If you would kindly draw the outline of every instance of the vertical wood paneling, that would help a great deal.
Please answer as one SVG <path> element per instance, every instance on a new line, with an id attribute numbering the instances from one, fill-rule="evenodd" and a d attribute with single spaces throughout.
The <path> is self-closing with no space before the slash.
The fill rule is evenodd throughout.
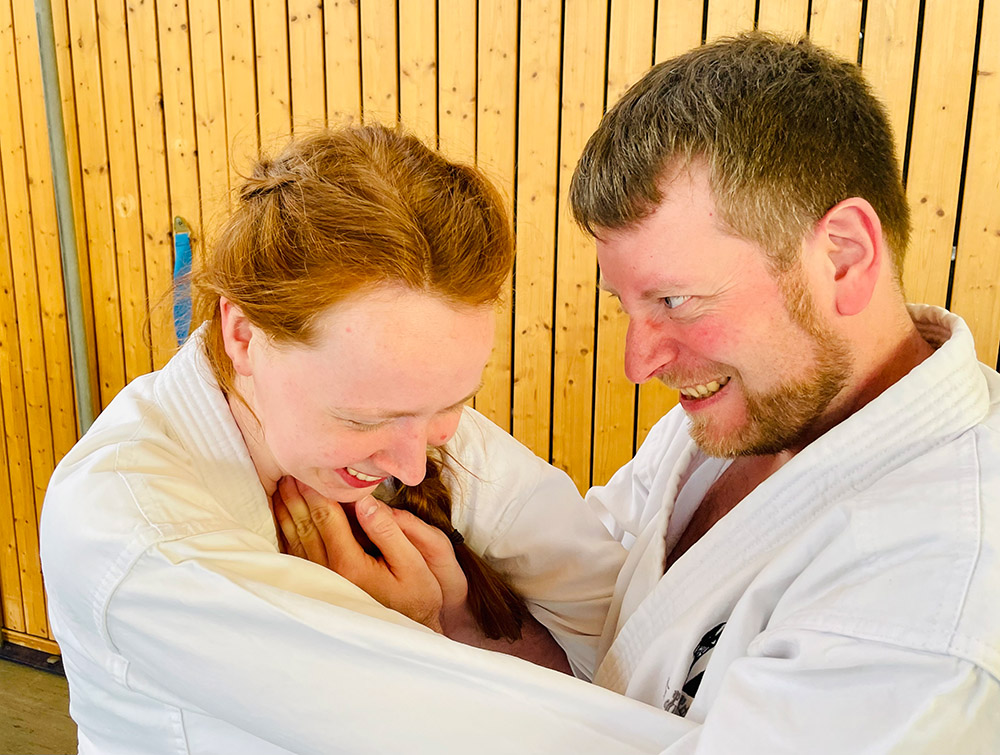
<path id="1" fill-rule="evenodd" d="M 366 123 L 379 122 L 390 125 L 396 123 L 398 116 L 397 20 L 394 0 L 365 0 L 360 5 L 361 37 L 361 59 L 363 118 Z"/>
<path id="2" fill-rule="evenodd" d="M 145 247 L 145 267 L 149 300 L 149 334 L 154 369 L 161 368 L 176 350 L 176 346 L 171 309 L 168 304 L 172 275 L 172 222 L 169 203 L 164 136 L 163 91 L 161 87 L 155 7 L 144 0 L 128 0 L 128 46 L 133 75 L 132 88 L 135 122 L 135 138 L 138 169 L 142 235 Z"/>
<path id="3" fill-rule="evenodd" d="M 637 391 L 624 375 L 623 356 L 628 322 L 616 299 L 602 293 L 599 299 L 598 316 L 596 389 L 594 415 L 593 460 L 593 484 L 604 484 L 615 471 L 631 458 L 634 444 Z M 609 108 L 650 67 L 653 57 L 654 33 L 654 4 L 646 0 L 615 0 L 611 6 L 607 80 L 607 100 Z M 654 398 L 655 387 L 650 387 L 647 403 Z M 651 408 L 648 413 L 659 413 Z M 656 398 L 663 398 L 658 392 Z"/>
<path id="4" fill-rule="evenodd" d="M 219 0 L 223 76 L 224 80 L 226 138 L 229 156 L 228 163 L 228 183 L 230 187 L 238 186 L 241 176 L 246 175 L 258 152 L 258 115 L 255 46 L 251 0 Z"/>
<path id="5" fill-rule="evenodd" d="M 990 1 L 984 5 L 975 89 L 975 97 L 956 262 L 951 309 L 966 319 L 973 331 L 980 360 L 989 365 L 996 365 L 1000 343 L 1000 208 L 1000 103 L 1000 3 Z"/>
<path id="6" fill-rule="evenodd" d="M 951 4 L 931 3 L 926 5 L 907 180 L 907 193 L 912 213 L 913 234 L 905 265 L 903 279 L 904 289 L 910 299 L 945 306 L 956 220 L 978 13 L 978 0 L 956 0 Z"/>
<path id="7" fill-rule="evenodd" d="M 586 489 L 591 481 L 591 445 L 580 441 L 593 433 L 593 401 L 597 270 L 593 239 L 574 222 L 568 201 L 570 179 L 587 139 L 599 123 L 604 107 L 607 11 L 606 5 L 576 0 L 566 4 L 562 81 L 563 93 L 560 144 L 558 255 L 555 281 L 557 306 L 554 318 L 554 359 L 552 425 L 552 462 L 569 473 L 579 489 Z"/>
<path id="8" fill-rule="evenodd" d="M 439 31 L 438 54 L 438 142 L 440 150 L 452 159 L 470 164 L 476 161 L 476 100 L 477 84 L 476 53 L 477 49 L 476 0 L 454 0 L 438 18 Z"/>
<path id="9" fill-rule="evenodd" d="M 258 113 L 258 127 L 261 147 L 269 153 L 286 138 L 291 129 L 291 104 L 287 8 L 283 0 L 254 0 L 253 6 L 254 20 L 254 36 Z"/>
<path id="10" fill-rule="evenodd" d="M 857 61 L 863 0 L 811 0 L 810 40 L 826 48 L 851 61 Z"/>
<path id="11" fill-rule="evenodd" d="M 412 0 L 399 7 L 399 91 L 400 119 L 407 129 L 432 148 L 437 144 L 438 122 L 438 65 L 436 49 L 438 37 L 436 0 Z M 446 55 L 443 48 L 454 49 L 449 40 L 442 34 L 442 56 Z M 475 32 L 474 15 L 473 24 L 465 33 Z M 451 15 L 450 7 L 441 22 Z M 475 84 L 473 77 L 473 101 Z M 475 77 L 475 69 L 470 71 Z M 468 115 L 470 110 L 463 111 Z"/>
<path id="12" fill-rule="evenodd" d="M 22 631 L 24 627 L 24 614 L 23 599 L 20 588 L 16 530 L 14 524 L 13 501 L 11 493 L 11 481 L 8 472 L 8 457 L 5 434 L 0 431 L 0 626 Z M 4 421 L 3 397 L 0 391 L 0 428 Z"/>
<path id="13" fill-rule="evenodd" d="M 477 163 L 501 190 L 512 219 L 515 193 L 515 150 L 518 106 L 516 85 L 518 66 L 518 0 L 481 0 L 479 5 L 478 32 Z M 483 386 L 475 400 L 475 408 L 506 430 L 510 432 L 512 416 L 513 299 L 512 281 L 508 279 L 503 301 L 497 315 L 495 347 L 484 371 Z"/>
<path id="14" fill-rule="evenodd" d="M 6 212 L 0 212 L 0 602 L 2 606 L 2 625 L 18 631 L 25 630 L 25 614 L 21 587 L 13 495 L 23 496 L 32 488 L 30 480 L 30 463 L 26 449 L 27 437 L 18 437 L 16 430 L 23 423 L 15 423 L 13 415 L 17 410 L 23 418 L 23 390 L 14 390 L 21 385 L 21 367 L 14 300 L 14 285 L 11 264 L 12 249 L 7 230 Z M 3 41 L 11 38 L 9 23 L 5 23 L 3 10 L 0 9 L 0 53 Z M 0 72 L 0 85 L 11 86 L 15 80 L 10 78 L 11 70 L 5 66 Z M 3 162 L 0 158 L 0 207 L 6 208 L 3 175 Z"/>
<path id="15" fill-rule="evenodd" d="M 202 221 L 206 230 L 215 226 L 224 216 L 229 204 L 229 174 L 228 131 L 226 125 L 226 95 L 222 59 L 222 47 L 219 8 L 217 0 L 201 0 L 188 5 L 190 28 L 190 42 L 194 97 L 198 170 L 202 208 Z"/>
<path id="16" fill-rule="evenodd" d="M 561 25 L 561 3 L 553 0 L 521 4 L 521 47 L 519 79 L 518 152 L 518 190 L 516 203 L 517 243 L 519 253 L 514 276 L 515 310 L 514 339 L 513 434 L 542 458 L 548 458 L 550 451 L 549 425 L 551 402 L 552 313 L 555 258 L 559 116 L 559 96 Z"/>
<path id="17" fill-rule="evenodd" d="M 708 7 L 706 30 L 706 40 L 710 42 L 722 36 L 727 36 L 750 30 L 754 28 L 756 4 L 755 0 L 706 0 Z"/>
<path id="18" fill-rule="evenodd" d="M 919 11 L 919 0 L 899 0 L 891 6 L 886 3 L 868 3 L 865 27 L 862 66 L 865 74 L 876 94 L 886 106 L 894 133 L 897 157 L 901 162 L 904 157 L 910 107 L 915 49 Z"/>
<path id="19" fill-rule="evenodd" d="M 809 17 L 809 0 L 759 0 L 757 26 L 759 30 L 778 34 L 791 39 L 798 39 L 806 34 Z"/>
<path id="20" fill-rule="evenodd" d="M 134 123 L 131 94 L 131 73 L 122 0 L 98 0 L 98 35 L 104 93 L 108 144 L 113 146 L 114 159 L 109 162 L 111 184 L 114 232 L 125 352 L 126 380 L 131 380 L 150 371 L 152 363 L 147 330 L 147 303 L 145 255 L 141 222 Z"/>
<path id="21" fill-rule="evenodd" d="M 657 4 L 657 23 L 655 49 L 655 62 L 661 62 L 700 45 L 704 7 L 704 0 L 660 0 Z"/>
<path id="22" fill-rule="evenodd" d="M 3 395 L 6 441 L 12 492 L 13 526 L 25 630 L 46 637 L 47 625 L 38 556 L 36 502 L 39 506 L 54 463 L 52 416 L 56 412 L 50 402 L 46 356 L 45 300 L 54 294 L 39 290 L 40 277 L 44 280 L 40 257 L 52 250 L 38 249 L 39 244 L 44 246 L 51 229 L 39 230 L 37 218 L 51 218 L 52 211 L 44 206 L 44 196 L 35 185 L 29 166 L 37 167 L 42 158 L 37 153 L 37 135 L 23 115 L 38 103 L 24 103 L 23 96 L 34 96 L 38 79 L 37 58 L 25 60 L 25 48 L 18 42 L 22 34 L 34 40 L 34 26 L 26 29 L 24 15 L 14 13 L 9 1 L 0 3 L 0 82 L 4 83 L 0 98 L 0 174 L 3 180 L 8 242 L 11 254 L 3 260 L 10 263 L 4 306 L 6 323 L 0 373 Z M 50 173 L 42 184 L 50 186 Z"/>
<path id="23" fill-rule="evenodd" d="M 291 83 L 291 96 L 293 127 L 313 129 L 324 126 L 326 119 L 326 85 L 325 78 L 323 10 L 321 0 L 288 0 L 288 25 Z"/>
<path id="24" fill-rule="evenodd" d="M 52 3 L 53 22 L 58 67 L 71 195 L 74 214 L 79 274 L 81 281 L 82 300 L 81 305 L 88 358 L 89 383 L 93 386 L 92 409 L 95 417 L 100 410 L 99 383 L 93 304 L 88 254 L 88 242 L 86 229 L 81 166 L 78 139 L 77 117 L 68 21 L 67 0 Z"/>
<path id="25" fill-rule="evenodd" d="M 165 139 L 167 168 L 170 191 L 170 215 L 184 218 L 193 230 L 195 238 L 201 236 L 203 225 L 200 195 L 200 181 L 197 151 L 193 80 L 190 46 L 190 27 L 186 2 L 182 0 L 161 0 L 157 6 L 157 15 L 164 109 Z"/>
<path id="26" fill-rule="evenodd" d="M 517 271 L 498 319 L 497 343 L 475 406 L 568 472 L 580 487 L 609 478 L 677 397 L 654 380 L 637 390 L 622 375 L 624 320 L 611 300 L 597 301 L 595 244 L 572 221 L 565 200 L 579 151 L 606 107 L 651 65 L 700 43 L 704 13 L 708 39 L 754 27 L 797 37 L 807 26 L 814 41 L 854 60 L 864 6 L 863 66 L 890 113 L 901 159 L 906 148 L 911 99 L 915 102 L 907 174 L 916 230 L 906 277 L 910 298 L 943 302 L 955 229 L 959 230 L 951 304 L 972 326 L 981 358 L 995 364 L 1000 343 L 1000 166 L 995 145 L 1000 139 L 1000 3 L 985 2 L 965 186 L 960 186 L 979 2 L 824 0 L 548 0 L 530 3 L 517 0 L 198 0 L 55 0 L 54 17 L 73 199 L 87 301 L 85 319 L 103 406 L 131 377 L 163 363 L 175 349 L 169 302 L 160 303 L 172 273 L 171 220 L 181 214 L 195 230 L 195 248 L 228 207 L 230 187 L 258 149 L 282 145 L 293 125 L 401 120 L 409 129 L 453 158 L 478 163 L 502 189 L 519 244 Z M 38 560 L 37 512 L 51 469 L 76 435 L 68 345 L 34 20 L 30 2 L 0 0 L 0 480 L 0 593 L 4 636 L 50 648 Z"/>
<path id="27" fill-rule="evenodd" d="M 324 5 L 324 21 L 327 111 L 329 123 L 335 125 L 360 121 L 362 113 L 361 77 L 360 12 L 357 0 L 328 0 Z"/>
<path id="28" fill-rule="evenodd" d="M 76 438 L 76 417 L 69 345 L 65 324 L 65 298 L 62 293 L 62 273 L 47 131 L 33 126 L 46 122 L 35 19 L 32 7 L 15 1 L 13 8 L 18 77 L 20 89 L 22 124 L 26 125 L 23 144 L 34 240 L 34 267 L 38 288 L 44 355 L 44 372 L 33 375 L 33 380 L 41 380 L 46 387 L 52 446 L 48 447 L 49 453 L 59 457 L 69 450 Z M 48 477 L 48 471 L 35 478 L 39 492 L 43 493 Z"/>
<path id="29" fill-rule="evenodd" d="M 94 309 L 95 339 L 98 359 L 99 393 L 102 406 L 106 406 L 126 383 L 124 348 L 112 214 L 112 198 L 109 181 L 109 170 L 103 102 L 103 91 L 96 31 L 96 10 L 92 3 L 77 2 L 70 6 L 69 26 L 74 42 L 71 48 L 78 119 L 79 129 L 79 142 L 84 202 Z"/>

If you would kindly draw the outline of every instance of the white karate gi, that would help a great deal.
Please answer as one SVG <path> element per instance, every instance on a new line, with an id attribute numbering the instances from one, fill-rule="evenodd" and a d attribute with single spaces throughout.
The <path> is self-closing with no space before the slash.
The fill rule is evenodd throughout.
<path id="1" fill-rule="evenodd" d="M 587 497 L 609 510 L 608 524 L 631 550 L 618 582 L 595 683 L 680 714 L 701 726 L 666 750 L 670 753 L 810 753 L 1000 753 L 1000 375 L 976 361 L 971 334 L 960 318 L 934 307 L 914 306 L 910 309 L 925 339 L 939 348 L 931 357 L 865 407 L 803 450 L 753 491 L 663 573 L 664 560 L 701 499 L 728 463 L 703 456 L 689 439 L 687 417 L 677 408 L 656 425 L 633 461 Z"/>
<path id="2" fill-rule="evenodd" d="M 195 338 L 161 371 L 136 380 L 123 391 L 59 465 L 51 481 L 42 515 L 41 542 L 52 628 L 62 650 L 82 753 L 108 755 L 271 755 L 277 753 L 507 753 L 512 752 L 647 753 L 692 725 L 590 684 L 511 657 L 470 648 L 448 640 L 386 608 L 335 573 L 310 562 L 279 553 L 269 504 L 237 427 Z M 461 477 L 453 520 L 471 546 L 508 573 L 582 673 L 592 671 L 597 641 L 625 553 L 579 496 L 571 481 L 472 410 L 466 410 L 450 449 Z"/>

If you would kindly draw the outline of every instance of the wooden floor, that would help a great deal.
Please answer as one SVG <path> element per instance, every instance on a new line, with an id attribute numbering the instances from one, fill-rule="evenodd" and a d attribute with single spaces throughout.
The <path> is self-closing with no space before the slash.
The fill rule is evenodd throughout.
<path id="1" fill-rule="evenodd" d="M 70 755 L 77 752 L 76 728 L 68 714 L 68 691 L 66 679 L 62 676 L 9 661 L 0 659 L 0 755 Z"/>

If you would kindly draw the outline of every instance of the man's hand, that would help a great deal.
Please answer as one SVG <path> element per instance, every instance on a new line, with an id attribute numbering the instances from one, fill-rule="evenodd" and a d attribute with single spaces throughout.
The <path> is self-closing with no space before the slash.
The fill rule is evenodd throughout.
<path id="1" fill-rule="evenodd" d="M 438 632 L 442 632 L 442 620 L 464 613 L 467 590 L 466 579 L 456 560 L 451 543 L 443 532 L 407 512 L 392 509 L 370 495 L 353 505 L 353 518 L 347 513 L 351 507 L 326 498 L 305 484 L 287 477 L 281 480 L 272 499 L 274 512 L 287 552 L 330 568 L 367 592 L 381 603 Z M 369 554 L 358 538 L 368 540 L 381 555 Z M 357 530 L 352 530 L 352 519 L 356 522 Z"/>

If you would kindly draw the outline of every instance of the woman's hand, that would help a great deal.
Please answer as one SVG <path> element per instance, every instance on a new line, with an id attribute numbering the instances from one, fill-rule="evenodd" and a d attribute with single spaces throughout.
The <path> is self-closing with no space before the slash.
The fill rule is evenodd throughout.
<path id="1" fill-rule="evenodd" d="M 326 498 L 308 486 L 286 476 L 280 482 L 272 500 L 274 512 L 287 552 L 330 568 L 370 594 L 380 603 L 442 633 L 442 621 L 453 621 L 464 614 L 467 589 L 465 576 L 456 560 L 451 542 L 443 532 L 406 511 L 394 510 L 370 496 L 354 504 L 341 504 Z M 367 552 L 371 545 L 377 550 L 377 555 Z"/>

